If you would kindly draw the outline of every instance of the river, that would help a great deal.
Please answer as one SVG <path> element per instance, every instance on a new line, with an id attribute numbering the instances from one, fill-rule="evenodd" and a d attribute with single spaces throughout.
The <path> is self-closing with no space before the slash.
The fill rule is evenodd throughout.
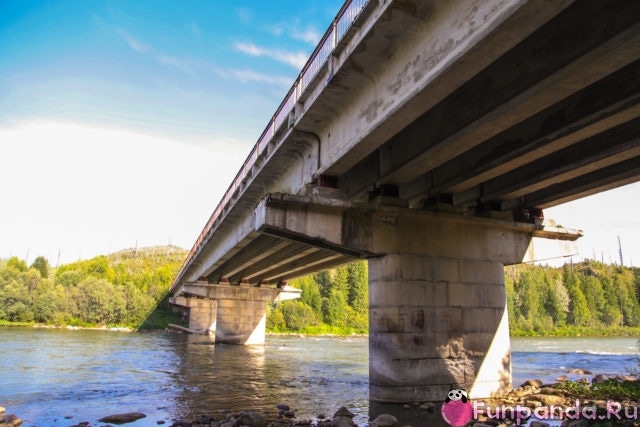
<path id="1" fill-rule="evenodd" d="M 86 420 L 97 426 L 97 420 L 106 415 L 125 412 L 143 412 L 147 417 L 127 425 L 134 427 L 156 426 L 162 420 L 169 426 L 174 419 L 212 413 L 222 409 L 236 410 L 251 409 L 266 413 L 275 411 L 278 404 L 286 404 L 296 409 L 297 418 L 312 418 L 321 414 L 330 416 L 342 405 L 356 414 L 354 421 L 361 425 L 367 424 L 370 409 L 373 415 L 399 409 L 382 405 L 368 405 L 368 339 L 360 337 L 348 338 L 269 336 L 265 346 L 252 347 L 213 344 L 208 337 L 165 332 L 129 333 L 103 331 L 17 328 L 0 328 L 0 405 L 23 419 L 25 426 L 66 427 Z M 638 338 L 513 338 L 512 343 L 512 363 L 516 385 L 529 378 L 539 378 L 547 382 L 575 367 L 601 373 L 626 373 L 637 366 Z M 440 425 L 440 421 L 425 421 L 424 425 Z"/>

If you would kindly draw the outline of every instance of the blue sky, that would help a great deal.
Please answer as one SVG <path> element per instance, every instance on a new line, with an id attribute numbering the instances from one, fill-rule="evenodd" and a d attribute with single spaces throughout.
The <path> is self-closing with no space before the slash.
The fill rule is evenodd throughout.
<path id="1" fill-rule="evenodd" d="M 270 1 L 170 0 L 0 0 L 0 187 L 3 191 L 0 212 L 0 257 L 17 256 L 30 262 L 38 255 L 46 256 L 53 265 L 136 246 L 175 244 L 189 249 L 316 44 L 341 6 L 341 0 Z M 544 212 L 565 226 L 585 229 L 587 236 L 582 239 L 581 256 L 602 255 L 605 261 L 617 260 L 617 235 L 621 235 L 623 248 L 635 265 L 640 265 L 640 247 L 632 248 L 640 239 L 640 222 L 636 219 L 640 188 L 638 184 Z"/>

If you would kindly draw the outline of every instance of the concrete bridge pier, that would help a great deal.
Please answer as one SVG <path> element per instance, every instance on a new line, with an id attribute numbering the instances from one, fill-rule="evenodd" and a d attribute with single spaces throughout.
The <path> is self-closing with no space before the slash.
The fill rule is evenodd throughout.
<path id="1" fill-rule="evenodd" d="M 299 298 L 300 290 L 287 286 L 277 287 L 269 286 L 231 285 L 227 283 L 211 284 L 200 281 L 184 286 L 185 293 L 196 296 L 190 298 L 178 297 L 173 299 L 174 304 L 190 307 L 190 319 L 189 328 L 197 330 L 215 330 L 215 343 L 250 345 L 263 345 L 265 341 L 266 311 L 267 304 L 274 301 Z M 203 326 L 211 325 L 206 329 Z"/>
<path id="2" fill-rule="evenodd" d="M 217 301 L 215 300 L 202 298 L 187 298 L 183 296 L 171 299 L 172 304 L 188 308 L 189 329 L 206 333 L 210 333 L 216 330 L 217 310 Z"/>
<path id="3" fill-rule="evenodd" d="M 266 307 L 272 299 L 249 299 L 253 296 L 248 292 L 240 299 L 219 299 L 218 304 L 217 323 L 216 327 L 215 338 L 216 343 L 240 344 L 253 345 L 261 345 L 265 343 Z"/>
<path id="4" fill-rule="evenodd" d="M 503 268 L 504 264 L 520 262 L 529 244 L 530 235 L 515 227 L 513 222 L 457 218 L 402 215 L 393 217 L 379 217 L 372 228 L 374 245 L 377 251 L 384 249 L 385 256 L 369 259 L 370 330 L 369 359 L 370 398 L 375 401 L 403 402 L 418 401 L 442 401 L 451 388 L 465 388 L 473 398 L 486 397 L 508 391 L 512 385 L 510 344 Z"/>

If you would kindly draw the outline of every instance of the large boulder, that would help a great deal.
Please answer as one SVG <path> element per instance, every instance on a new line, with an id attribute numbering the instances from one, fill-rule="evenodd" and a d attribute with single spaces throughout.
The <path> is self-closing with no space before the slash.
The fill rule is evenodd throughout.
<path id="1" fill-rule="evenodd" d="M 233 424 L 234 427 L 246 426 L 249 427 L 264 427 L 266 424 L 265 420 L 261 414 L 257 412 L 253 411 L 249 411 L 245 412 L 238 413 L 234 423 Z"/>
<path id="2" fill-rule="evenodd" d="M 337 410 L 332 419 L 331 424 L 332 427 L 351 427 L 355 426 L 355 425 L 352 419 L 356 414 L 351 413 L 348 409 L 343 406 Z"/>
<path id="3" fill-rule="evenodd" d="M 100 422 L 118 424 L 123 424 L 130 423 L 147 416 L 142 413 L 135 412 L 131 413 L 116 414 L 109 415 L 99 419 Z"/>
<path id="4" fill-rule="evenodd" d="M 16 427 L 21 425 L 22 424 L 22 420 L 16 416 L 11 414 L 8 414 L 0 413 L 0 427 Z"/>
<path id="5" fill-rule="evenodd" d="M 388 414 L 382 414 L 378 416 L 370 423 L 370 427 L 395 427 L 398 421 L 397 418 L 392 415 Z"/>

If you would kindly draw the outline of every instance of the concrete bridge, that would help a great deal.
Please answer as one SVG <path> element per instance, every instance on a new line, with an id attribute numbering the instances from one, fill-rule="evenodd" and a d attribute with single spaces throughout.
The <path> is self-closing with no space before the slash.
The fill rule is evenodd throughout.
<path id="1" fill-rule="evenodd" d="M 545 223 L 542 209 L 636 181 L 640 178 L 640 2 L 627 0 L 543 1 L 497 0 L 436 1 L 420 0 L 347 0 L 263 133 L 195 243 L 172 287 L 173 302 L 190 308 L 202 328 L 215 327 L 218 342 L 263 343 L 265 302 L 297 296 L 285 283 L 290 279 L 363 258 L 369 262 L 370 398 L 376 401 L 410 401 L 441 400 L 452 384 L 465 387 L 473 397 L 485 397 L 511 388 L 510 349 L 503 266 L 521 262 L 533 238 L 576 240 L 581 233 Z"/>

